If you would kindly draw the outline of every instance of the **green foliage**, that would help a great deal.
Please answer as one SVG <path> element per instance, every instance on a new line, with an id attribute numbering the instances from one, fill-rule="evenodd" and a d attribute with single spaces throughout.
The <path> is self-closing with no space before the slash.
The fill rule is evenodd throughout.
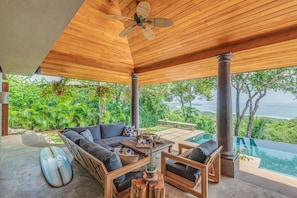
<path id="1" fill-rule="evenodd" d="M 75 126 L 92 125 L 98 123 L 98 118 L 97 101 L 88 100 L 88 90 L 79 88 L 74 85 L 66 85 L 66 81 L 62 81 L 61 87 L 57 88 L 57 83 L 51 83 L 44 80 L 40 81 L 31 81 L 29 78 L 20 76 L 12 76 L 9 78 L 10 88 L 9 123 L 9 127 L 16 128 L 33 129 L 37 131 L 42 130 L 55 129 L 59 129 L 70 126 Z"/>
<path id="2" fill-rule="evenodd" d="M 215 83 L 215 78 L 201 78 L 201 79 L 173 82 L 175 83 L 169 83 L 169 87 L 168 88 L 169 92 L 167 92 L 166 99 L 166 100 L 171 102 L 173 101 L 177 101 L 180 105 L 181 103 L 181 112 L 183 116 L 183 121 L 186 122 L 192 122 L 192 118 L 197 115 L 191 113 L 195 113 L 197 111 L 193 111 L 192 105 L 192 101 L 196 99 L 197 97 L 201 99 L 201 98 L 205 98 L 209 101 L 212 97 L 212 90 L 214 89 Z"/>
<path id="3" fill-rule="evenodd" d="M 268 135 L 268 139 L 272 140 L 273 141 L 284 142 L 288 143 L 297 144 L 297 129 L 296 131 L 297 125 L 297 118 L 292 119 L 287 121 L 279 121 L 271 122 L 271 123 L 267 125 Z"/>
<path id="4" fill-rule="evenodd" d="M 150 127 L 146 128 L 140 128 L 146 133 L 154 133 L 165 130 L 170 129 L 169 127 L 157 125 L 157 126 Z"/>
<path id="5" fill-rule="evenodd" d="M 197 124 L 196 129 L 203 130 L 207 133 L 213 134 L 216 133 L 216 121 L 214 116 L 211 117 L 206 115 L 201 115 L 194 118 L 194 123 L 196 123 Z"/>
<path id="6" fill-rule="evenodd" d="M 259 117 L 261 118 L 256 117 L 254 120 L 252 132 L 252 136 L 250 137 L 257 139 L 267 139 L 267 136 L 266 131 L 267 133 L 266 127 L 267 121 L 268 123 L 267 119 L 263 118 Z"/>
<path id="7" fill-rule="evenodd" d="M 139 98 L 140 118 L 140 126 L 142 127 L 146 127 L 155 126 L 158 124 L 158 120 L 162 118 L 167 117 L 169 110 L 168 106 L 164 103 L 165 96 L 164 93 L 166 93 L 167 89 L 167 84 L 160 84 L 158 85 L 144 86 L 140 88 Z"/>
<path id="8" fill-rule="evenodd" d="M 28 77 L 14 76 L 10 76 L 9 80 L 10 86 L 9 125 L 12 128 L 17 128 L 32 129 L 37 131 L 41 131 L 53 129 L 62 129 L 66 127 L 94 125 L 99 123 L 99 118 L 104 123 L 109 123 L 124 122 L 130 125 L 130 115 L 131 101 L 130 99 L 131 87 L 126 85 L 122 85 L 65 79 L 57 83 L 48 82 L 44 80 L 40 81 L 31 81 Z M 191 106 L 191 96 L 185 97 L 186 105 L 176 108 L 172 104 L 167 102 L 172 96 L 172 99 L 176 97 L 173 93 L 168 93 L 168 89 L 172 91 L 173 83 L 168 83 L 141 87 L 139 95 L 140 119 L 140 127 L 156 131 L 162 128 L 154 129 L 158 124 L 158 120 L 166 118 L 170 120 L 179 121 L 189 120 L 193 123 L 197 124 L 196 129 L 203 130 L 209 133 L 216 133 L 216 114 L 209 112 L 202 112 L 196 109 Z M 297 143 L 297 118 L 291 120 L 287 120 L 255 117 L 252 129 L 252 137 L 282 142 Z M 249 121 L 248 117 L 243 116 L 239 129 L 239 136 L 246 136 L 246 131 Z M 204 93 L 205 97 L 209 97 L 208 92 L 210 85 L 205 81 L 200 81 L 204 83 L 196 83 L 202 87 L 199 92 Z M 257 77 L 263 80 L 265 75 Z M 213 81 L 208 81 L 211 85 Z M 181 89 L 179 93 L 184 93 Z"/>

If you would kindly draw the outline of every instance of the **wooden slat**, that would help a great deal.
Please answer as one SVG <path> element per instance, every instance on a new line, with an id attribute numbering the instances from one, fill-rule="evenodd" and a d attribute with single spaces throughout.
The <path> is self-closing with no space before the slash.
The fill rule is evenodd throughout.
<path id="1" fill-rule="evenodd" d="M 126 37 L 118 37 L 119 33 L 134 22 L 123 22 L 106 18 L 104 14 L 113 14 L 133 17 L 137 3 L 133 0 L 103 1 L 99 0 L 86 0 L 85 2 L 41 64 L 42 73 L 50 75 L 60 75 L 82 79 L 129 84 L 131 83 L 130 74 L 135 73 L 140 73 L 139 84 L 143 85 L 213 76 L 217 76 L 217 62 L 215 55 L 231 51 L 235 54 L 231 64 L 231 72 L 235 73 L 291 66 L 297 65 L 297 61 L 293 52 L 296 51 L 297 27 L 297 1 L 252 0 L 248 1 L 242 0 L 170 0 L 166 1 L 148 0 L 151 6 L 151 12 L 147 18 L 162 17 L 169 18 L 174 21 L 174 26 L 166 28 L 151 27 L 155 33 L 156 39 L 152 41 L 146 40 L 139 26 Z"/>

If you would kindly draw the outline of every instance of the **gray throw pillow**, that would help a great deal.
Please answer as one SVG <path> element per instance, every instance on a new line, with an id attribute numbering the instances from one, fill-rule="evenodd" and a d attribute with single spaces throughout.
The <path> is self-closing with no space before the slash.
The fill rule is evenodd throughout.
<path id="1" fill-rule="evenodd" d="M 116 124 L 101 124 L 100 127 L 101 134 L 101 138 L 108 138 L 117 136 L 121 136 L 124 128 L 125 127 L 125 123 L 118 123 Z"/>
<path id="2" fill-rule="evenodd" d="M 94 141 L 102 139 L 101 138 L 100 126 L 99 125 L 95 125 L 93 126 L 77 127 L 73 127 L 65 128 L 64 132 L 65 130 L 65 132 L 69 130 L 72 130 L 77 132 L 80 133 L 86 130 L 87 128 L 90 131 L 93 137 L 93 139 Z"/>
<path id="3" fill-rule="evenodd" d="M 86 129 L 86 130 L 80 133 L 80 135 L 81 135 L 86 139 L 92 142 L 94 141 L 93 138 L 93 137 L 90 131 L 88 130 L 90 129 Z"/>
<path id="4" fill-rule="evenodd" d="M 76 144 L 78 144 L 80 139 L 81 139 L 85 138 L 77 132 L 72 130 L 68 130 L 66 131 L 62 134 Z"/>
<path id="5" fill-rule="evenodd" d="M 96 158 L 103 162 L 108 172 L 109 171 L 115 170 L 122 167 L 122 164 L 120 159 L 118 155 L 93 142 L 91 142 L 85 139 L 81 139 L 79 142 L 79 146 L 92 155 Z M 119 182 L 117 183 L 124 181 L 126 177 L 127 176 L 123 175 L 114 180 L 114 182 Z"/>

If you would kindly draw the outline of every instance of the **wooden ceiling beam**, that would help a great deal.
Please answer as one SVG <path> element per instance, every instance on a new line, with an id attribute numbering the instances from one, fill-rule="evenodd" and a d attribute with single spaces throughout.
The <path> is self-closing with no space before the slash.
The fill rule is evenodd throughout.
<path id="1" fill-rule="evenodd" d="M 203 50 L 188 54 L 187 54 L 162 61 L 154 63 L 144 65 L 140 67 L 139 66 L 134 69 L 134 73 L 142 73 L 151 71 L 159 69 L 166 68 L 178 65 L 196 61 L 212 57 L 216 55 L 228 52 L 232 52 L 233 53 L 242 51 L 259 47 L 273 44 L 286 41 L 291 40 L 297 39 L 297 26 L 292 26 L 294 27 L 287 28 L 261 35 L 262 36 L 253 37 L 241 40 L 235 42 L 227 43 L 208 49 Z"/>

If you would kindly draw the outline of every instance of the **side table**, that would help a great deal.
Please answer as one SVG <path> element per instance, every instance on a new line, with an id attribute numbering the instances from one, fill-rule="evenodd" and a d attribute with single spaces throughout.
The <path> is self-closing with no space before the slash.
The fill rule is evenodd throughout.
<path id="1" fill-rule="evenodd" d="M 149 182 L 143 179 L 144 178 L 136 179 L 132 179 L 131 183 L 131 187 L 130 198 L 165 198 L 165 191 L 163 174 L 158 171 L 157 170 L 158 180 L 154 182 Z"/>

